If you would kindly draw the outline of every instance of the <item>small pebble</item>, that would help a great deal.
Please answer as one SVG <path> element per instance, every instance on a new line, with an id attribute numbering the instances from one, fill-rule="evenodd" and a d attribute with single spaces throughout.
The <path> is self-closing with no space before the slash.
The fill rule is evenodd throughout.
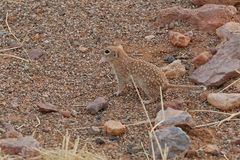
<path id="1" fill-rule="evenodd" d="M 106 122 L 105 121 L 104 127 L 106 132 L 111 135 L 118 136 L 123 134 L 126 130 L 126 126 L 124 125 L 119 121 L 110 120 Z"/>
<path id="2" fill-rule="evenodd" d="M 69 111 L 62 111 L 64 110 L 60 111 L 60 113 L 61 113 L 63 117 L 68 118 L 72 117 L 71 116 L 71 112 Z"/>
<path id="3" fill-rule="evenodd" d="M 168 29 L 173 29 L 175 26 L 175 22 L 171 22 L 168 26 Z"/>
<path id="4" fill-rule="evenodd" d="M 101 145 L 105 144 L 105 141 L 101 138 L 97 138 L 96 137 L 95 142 L 97 145 Z"/>
<path id="5" fill-rule="evenodd" d="M 138 152 L 139 151 L 139 147 L 138 149 L 134 144 L 128 144 L 127 147 L 127 153 L 130 154 L 134 154 Z"/>
<path id="6" fill-rule="evenodd" d="M 169 54 L 167 54 L 167 55 L 163 57 L 164 61 L 169 64 L 176 60 L 174 56 Z"/>
<path id="7" fill-rule="evenodd" d="M 184 35 L 192 38 L 194 35 L 193 31 L 189 31 L 184 34 Z"/>
<path id="8" fill-rule="evenodd" d="M 145 38 L 148 42 L 149 41 L 155 37 L 154 35 L 147 35 L 149 36 L 145 36 Z"/>
<path id="9" fill-rule="evenodd" d="M 121 137 L 117 136 L 110 135 L 109 138 L 110 141 L 119 141 L 121 139 L 119 138 Z"/>
<path id="10" fill-rule="evenodd" d="M 89 129 L 89 133 L 93 135 L 96 135 L 101 133 L 101 132 L 100 128 L 95 126 L 91 126 Z"/>

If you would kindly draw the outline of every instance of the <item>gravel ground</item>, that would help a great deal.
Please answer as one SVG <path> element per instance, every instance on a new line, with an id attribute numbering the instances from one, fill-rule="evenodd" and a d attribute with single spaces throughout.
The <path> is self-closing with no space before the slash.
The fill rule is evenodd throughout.
<path id="1" fill-rule="evenodd" d="M 115 42 L 120 42 L 132 57 L 140 58 L 160 66 L 166 65 L 162 59 L 167 54 L 175 55 L 186 65 L 188 72 L 183 78 L 171 80 L 172 83 L 181 84 L 191 83 L 188 77 L 194 68 L 190 60 L 199 52 L 215 46 L 220 42 L 215 33 L 210 33 L 197 30 L 183 22 L 175 22 L 173 30 L 181 32 L 193 31 L 194 36 L 190 45 L 184 48 L 173 47 L 168 40 L 168 26 L 157 26 L 153 24 L 160 9 L 179 5 L 190 8 L 195 8 L 188 0 L 131 0 L 119 1 L 113 0 L 109 1 L 105 0 L 98 1 L 80 0 L 82 1 L 72 0 L 67 1 L 61 0 L 41 0 L 15 1 L 1 0 L 0 5 L 0 45 L 1 49 L 12 47 L 16 42 L 8 32 L 5 20 L 7 11 L 9 25 L 20 41 L 24 41 L 24 47 L 4 53 L 13 54 L 28 59 L 27 52 L 36 48 L 44 50 L 45 54 L 36 61 L 29 63 L 10 58 L 0 58 L 0 121 L 11 121 L 16 128 L 25 135 L 34 134 L 37 140 L 46 148 L 51 148 L 61 145 L 62 137 L 68 129 L 73 138 L 80 137 L 81 146 L 87 143 L 91 144 L 97 151 L 103 152 L 111 159 L 119 159 L 127 156 L 131 159 L 146 159 L 143 150 L 129 151 L 131 145 L 141 149 L 141 141 L 147 149 L 149 145 L 148 130 L 147 125 L 129 127 L 127 133 L 115 142 L 110 141 L 108 135 L 91 135 L 88 130 L 79 128 L 91 126 L 99 126 L 109 119 L 118 120 L 128 124 L 147 119 L 133 88 L 129 88 L 124 95 L 117 97 L 111 96 L 116 89 L 116 82 L 113 76 L 109 65 L 100 66 L 98 62 L 103 48 Z M 235 159 L 240 151 L 238 147 L 231 144 L 232 140 L 240 137 L 240 121 L 225 122 L 221 127 L 200 129 L 190 135 L 193 143 L 191 147 L 194 151 L 210 143 L 217 144 L 229 159 Z M 169 90 L 164 96 L 164 100 L 183 99 L 182 110 L 203 109 L 215 109 L 205 102 L 200 101 L 199 93 L 182 92 L 175 90 Z M 36 102 L 46 101 L 60 107 L 64 110 L 68 110 L 75 113 L 75 117 L 64 118 L 58 113 L 42 114 L 37 110 Z M 95 116 L 88 114 L 85 108 L 87 103 L 99 96 L 102 96 L 109 100 L 110 106 L 107 110 Z M 225 117 L 221 114 L 203 113 L 191 113 L 198 124 L 220 120 Z M 156 105 L 148 105 L 147 109 L 151 118 L 156 116 Z M 226 159 L 222 156 L 202 155 L 201 159 Z M 96 137 L 101 137 L 107 142 L 101 146 L 95 144 Z M 232 86 L 229 91 L 240 92 L 240 87 Z M 150 35 L 156 36 L 148 42 L 144 37 Z M 81 52 L 81 46 L 89 49 L 85 52 Z M 41 124 L 37 126 L 38 122 L 36 117 L 40 118 Z M 211 91 L 218 91 L 215 87 Z M 212 132 L 212 136 L 208 134 L 208 132 Z"/>

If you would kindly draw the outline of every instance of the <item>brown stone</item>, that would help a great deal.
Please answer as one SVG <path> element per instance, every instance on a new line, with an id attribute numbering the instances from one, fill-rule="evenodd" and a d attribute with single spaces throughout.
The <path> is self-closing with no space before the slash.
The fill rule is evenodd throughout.
<path id="1" fill-rule="evenodd" d="M 104 127 L 107 134 L 110 134 L 115 136 L 119 136 L 123 134 L 123 132 L 124 134 L 126 130 L 126 126 L 124 125 L 119 121 L 110 120 L 106 122 L 105 121 Z"/>
<path id="2" fill-rule="evenodd" d="M 190 37 L 185 35 L 178 32 L 170 31 L 169 34 L 169 38 L 171 43 L 176 46 L 181 47 L 185 47 L 189 44 L 191 39 Z"/>
<path id="3" fill-rule="evenodd" d="M 210 52 L 206 51 L 205 51 L 201 53 L 200 54 L 193 58 L 193 61 L 192 59 L 193 64 L 197 65 L 201 65 L 206 63 L 212 56 L 212 54 Z"/>
<path id="4" fill-rule="evenodd" d="M 207 86 L 219 86 L 231 78 L 237 77 L 239 74 L 235 71 L 239 69 L 240 69 L 240 24 L 238 23 L 230 22 L 217 29 L 217 35 L 223 39 L 224 41 L 220 44 L 217 47 L 217 53 L 206 63 L 197 68 L 191 75 L 190 77 L 194 82 L 206 85 Z"/>
<path id="5" fill-rule="evenodd" d="M 159 15 L 157 18 L 155 23 L 158 25 L 165 25 L 170 23 L 173 21 L 182 20 L 187 22 L 201 29 L 208 30 L 214 30 L 232 19 L 233 16 L 237 13 L 237 9 L 233 6 L 220 5 L 212 4 L 208 4 L 196 9 L 189 9 L 183 8 L 179 6 L 169 8 L 160 10 Z"/>

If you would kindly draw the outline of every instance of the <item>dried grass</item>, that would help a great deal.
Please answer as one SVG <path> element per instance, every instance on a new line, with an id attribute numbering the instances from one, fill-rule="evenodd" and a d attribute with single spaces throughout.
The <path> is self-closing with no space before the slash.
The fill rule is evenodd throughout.
<path id="1" fill-rule="evenodd" d="M 151 144 L 152 151 L 152 155 L 153 159 L 154 160 L 156 159 L 155 154 L 155 152 L 153 144 L 153 136 L 154 138 L 157 143 L 158 148 L 160 152 L 162 159 L 163 160 L 167 160 L 168 155 L 169 151 L 169 149 L 166 145 L 166 143 L 164 148 L 162 148 L 158 139 L 154 131 L 155 128 L 160 125 L 165 119 L 165 117 L 163 105 L 163 99 L 161 85 L 160 88 L 160 93 L 161 105 L 163 112 L 163 117 L 164 117 L 163 121 L 162 120 L 160 124 L 159 122 L 158 124 L 154 126 L 151 124 L 151 120 L 146 109 L 144 102 L 142 98 L 135 82 L 132 75 L 130 76 L 135 89 L 137 93 L 143 108 L 147 118 L 147 120 L 149 123 L 151 130 L 152 131 L 148 131 L 149 136 Z M 148 157 L 145 153 L 147 160 L 148 158 Z"/>
<path id="2" fill-rule="evenodd" d="M 78 150 L 79 140 L 79 138 L 76 139 L 74 145 L 72 149 L 69 149 L 70 139 L 70 135 L 69 137 L 68 133 L 64 136 L 62 144 L 62 148 L 51 150 L 47 149 L 43 149 L 43 148 L 38 150 L 43 160 L 77 160 L 107 160 L 106 156 L 94 153 L 89 152 L 87 149 L 86 145 L 80 150 Z"/>

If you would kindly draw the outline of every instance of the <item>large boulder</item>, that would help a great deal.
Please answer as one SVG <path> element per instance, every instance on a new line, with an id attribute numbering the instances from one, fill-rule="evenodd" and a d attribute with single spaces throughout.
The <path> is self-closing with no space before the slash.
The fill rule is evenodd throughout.
<path id="1" fill-rule="evenodd" d="M 216 32 L 219 37 L 223 39 L 223 42 L 217 46 L 217 53 L 205 64 L 196 69 L 191 75 L 190 78 L 197 83 L 203 84 L 207 86 L 218 86 L 222 84 L 228 80 L 229 79 L 235 77 L 239 75 L 236 71 L 236 70 L 240 69 L 240 24 L 238 23 L 233 22 L 229 22 L 217 29 Z"/>
<path id="2" fill-rule="evenodd" d="M 214 30 L 217 28 L 230 21 L 235 14 L 237 13 L 237 9 L 234 6 L 228 5 L 207 4 L 197 9 L 188 9 L 178 6 L 164 9 L 160 10 L 158 15 L 159 15 L 156 20 L 156 24 L 159 25 L 164 25 L 168 24 L 173 21 L 182 20 L 187 22 L 201 29 L 208 30 Z"/>

